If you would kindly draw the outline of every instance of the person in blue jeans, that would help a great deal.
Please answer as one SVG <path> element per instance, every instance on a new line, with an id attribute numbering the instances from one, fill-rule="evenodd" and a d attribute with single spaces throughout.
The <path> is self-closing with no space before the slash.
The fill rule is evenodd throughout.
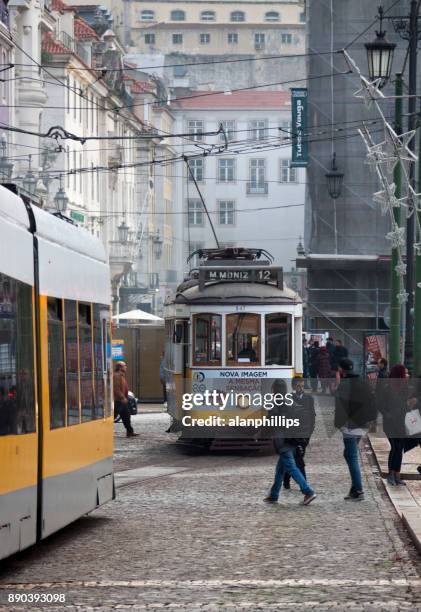
<path id="1" fill-rule="evenodd" d="M 268 503 L 275 503 L 278 501 L 284 478 L 287 473 L 292 477 L 299 487 L 304 496 L 302 505 L 308 505 L 316 498 L 316 494 L 303 475 L 297 466 L 294 456 L 295 447 L 292 439 L 285 438 L 285 431 L 278 430 L 274 440 L 274 444 L 275 448 L 279 454 L 279 456 L 275 471 L 275 478 L 269 494 L 264 501 Z M 272 393 L 285 395 L 287 392 L 287 387 L 284 380 L 276 379 L 272 386 Z M 285 414 L 285 407 L 282 412 Z"/>

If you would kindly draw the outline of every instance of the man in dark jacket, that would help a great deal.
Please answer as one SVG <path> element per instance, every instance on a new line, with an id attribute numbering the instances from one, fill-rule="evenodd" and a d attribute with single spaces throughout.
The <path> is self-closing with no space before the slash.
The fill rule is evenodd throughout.
<path id="1" fill-rule="evenodd" d="M 337 390 L 335 398 L 335 427 L 342 431 L 344 446 L 344 456 L 349 469 L 352 484 L 349 493 L 344 499 L 358 501 L 364 499 L 363 487 L 359 462 L 359 452 L 358 447 L 361 437 L 367 433 L 369 423 L 375 419 L 377 414 L 375 402 L 368 384 L 353 372 L 353 361 L 347 358 L 343 358 L 338 365 L 342 378 Z"/>
<path id="2" fill-rule="evenodd" d="M 288 440 L 289 444 L 294 444 L 294 457 L 296 465 L 307 481 L 304 458 L 306 449 L 308 445 L 315 426 L 315 417 L 314 400 L 312 396 L 304 391 L 304 380 L 299 377 L 295 377 L 292 381 L 292 387 L 293 391 L 292 396 L 293 400 L 293 404 L 291 408 L 291 416 L 300 420 L 300 428 L 302 437 L 296 439 Z M 285 489 L 290 489 L 290 483 L 291 475 L 285 472 L 283 484 Z"/>
<path id="3" fill-rule="evenodd" d="M 348 358 L 348 352 L 347 348 L 343 345 L 340 339 L 336 340 L 332 355 L 332 370 L 338 370 L 339 364 L 342 359 Z"/>

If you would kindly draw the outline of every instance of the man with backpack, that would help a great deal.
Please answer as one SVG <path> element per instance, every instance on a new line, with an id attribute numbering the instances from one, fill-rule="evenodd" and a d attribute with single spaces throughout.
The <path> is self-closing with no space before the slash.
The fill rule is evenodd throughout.
<path id="1" fill-rule="evenodd" d="M 364 495 L 359 460 L 359 440 L 367 433 L 370 422 L 376 419 L 377 413 L 375 401 L 368 383 L 353 372 L 353 363 L 351 359 L 343 358 L 338 365 L 341 378 L 335 397 L 335 412 L 334 423 L 336 428 L 340 429 L 343 435 L 344 451 L 343 455 L 347 463 L 351 478 L 351 489 L 344 499 L 355 501 L 360 501 L 364 499 Z"/>

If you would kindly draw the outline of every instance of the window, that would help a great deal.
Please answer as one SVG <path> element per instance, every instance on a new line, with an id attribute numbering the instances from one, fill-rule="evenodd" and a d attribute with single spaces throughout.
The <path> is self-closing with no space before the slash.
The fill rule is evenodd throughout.
<path id="1" fill-rule="evenodd" d="M 194 338 L 193 359 L 194 365 L 212 365 L 216 366 L 221 365 L 221 316 L 210 314 L 199 314 L 193 316 L 194 334 Z"/>
<path id="2" fill-rule="evenodd" d="M 209 44 L 210 42 L 210 34 L 208 33 L 201 33 L 199 37 L 200 43 L 201 44 Z"/>
<path id="3" fill-rule="evenodd" d="M 232 365 L 241 365 L 247 363 L 253 363 L 257 366 L 260 362 L 260 315 L 256 314 L 243 313 L 241 314 L 229 314 L 226 318 L 227 340 L 227 364 Z"/>
<path id="4" fill-rule="evenodd" d="M 172 36 L 172 40 L 173 44 L 182 44 L 183 42 L 183 35 L 181 34 L 173 34 Z"/>
<path id="5" fill-rule="evenodd" d="M 218 201 L 218 207 L 219 225 L 234 225 L 234 217 L 235 205 L 234 201 Z"/>
<path id="6" fill-rule="evenodd" d="M 292 355 L 291 342 L 292 332 L 291 315 L 278 313 L 276 314 L 269 314 L 265 316 L 265 322 L 266 352 L 265 357 L 266 361 L 266 365 L 271 365 L 288 366 L 292 364 Z"/>
<path id="7" fill-rule="evenodd" d="M 291 122 L 287 120 L 284 120 L 280 121 L 280 138 L 281 140 L 290 139 L 291 135 Z"/>
<path id="8" fill-rule="evenodd" d="M 256 50 L 261 49 L 263 49 L 265 46 L 265 34 L 263 33 L 255 33 L 254 36 L 254 45 Z"/>
<path id="9" fill-rule="evenodd" d="M 196 141 L 200 141 L 202 138 L 201 134 L 203 133 L 204 129 L 204 122 L 200 120 L 189 120 L 187 124 L 187 128 L 192 140 Z"/>
<path id="10" fill-rule="evenodd" d="M 216 20 L 216 15 L 214 11 L 202 11 L 200 17 L 202 21 L 204 21 L 211 22 Z"/>
<path id="11" fill-rule="evenodd" d="M 91 306 L 87 304 L 79 303 L 78 306 L 79 323 L 78 327 L 79 331 L 79 348 L 80 370 L 80 397 L 82 418 L 82 422 L 91 420 L 95 418 L 95 411 L 93 393 L 93 374 L 92 351 L 92 327 Z"/>
<path id="12" fill-rule="evenodd" d="M 225 135 L 228 141 L 230 141 L 234 140 L 235 136 L 235 121 L 233 120 L 224 120 L 226 121 L 221 121 L 219 125 L 222 126 L 223 129 L 225 133 L 221 133 L 219 137 L 221 141 L 225 141 Z"/>
<path id="13" fill-rule="evenodd" d="M 0 435 L 11 435 L 31 433 L 35 431 L 35 397 L 34 374 L 33 317 L 32 308 L 32 291 L 31 287 L 4 274 L 0 273 Z"/>
<path id="14" fill-rule="evenodd" d="M 231 158 L 219 158 L 218 161 L 218 182 L 233 182 L 235 179 L 235 159 Z"/>
<path id="15" fill-rule="evenodd" d="M 280 163 L 280 183 L 296 183 L 298 180 L 297 173 L 297 169 L 290 166 L 290 160 L 282 159 Z"/>
<path id="16" fill-rule="evenodd" d="M 255 120 L 250 122 L 250 140 L 265 140 L 267 133 L 267 124 L 266 120 Z"/>
<path id="17" fill-rule="evenodd" d="M 76 302 L 67 300 L 65 302 L 65 317 L 66 339 L 66 370 L 67 404 L 67 422 L 69 426 L 80 422 L 79 413 L 79 365 L 78 346 L 77 323 L 77 307 Z"/>
<path id="18" fill-rule="evenodd" d="M 48 298 L 47 309 L 48 331 L 48 357 L 49 391 L 50 423 L 50 429 L 62 427 L 66 425 L 65 375 L 64 362 L 63 314 L 62 304 L 62 300 L 54 298 Z"/>
<path id="19" fill-rule="evenodd" d="M 198 182 L 202 182 L 204 179 L 204 160 L 202 159 L 193 159 L 189 160 L 189 166 L 193 175 L 195 180 Z M 191 182 L 192 179 L 189 172 L 188 178 Z"/>
<path id="20" fill-rule="evenodd" d="M 266 194 L 268 190 L 267 185 L 265 178 L 266 174 L 266 163 L 265 159 L 258 158 L 260 159 L 251 159 L 249 163 L 250 163 L 250 181 L 248 184 L 248 194 Z"/>
<path id="21" fill-rule="evenodd" d="M 305 12 L 301 12 L 300 15 L 300 21 L 301 23 L 305 23 L 306 21 L 306 14 Z"/>
<path id="22" fill-rule="evenodd" d="M 238 44 L 238 33 L 233 32 L 229 32 L 227 36 L 228 42 L 230 44 Z"/>
<path id="23" fill-rule="evenodd" d="M 274 11 L 270 11 L 265 13 L 265 21 L 270 22 L 279 22 L 280 20 L 280 16 L 279 12 Z"/>
<path id="24" fill-rule="evenodd" d="M 155 19 L 155 12 L 152 10 L 142 10 L 140 14 L 140 19 L 143 21 L 154 21 Z"/>
<path id="25" fill-rule="evenodd" d="M 103 418 L 106 400 L 105 395 L 105 380 L 107 370 L 106 353 L 106 331 L 107 319 L 103 316 L 107 311 L 107 307 L 102 307 L 98 305 L 94 305 L 93 347 L 94 357 L 94 367 L 95 413 L 97 418 Z"/>
<path id="26" fill-rule="evenodd" d="M 282 44 L 291 44 L 292 42 L 292 35 L 288 33 L 282 33 L 281 36 L 281 40 Z"/>
<path id="27" fill-rule="evenodd" d="M 185 12 L 182 10 L 174 10 L 172 11 L 171 12 L 171 20 L 174 21 L 185 21 Z"/>
<path id="28" fill-rule="evenodd" d="M 204 214 L 202 202 L 199 200 L 188 200 L 188 224 L 191 226 L 202 226 L 204 222 Z"/>
<path id="29" fill-rule="evenodd" d="M 155 35 L 155 33 L 146 33 L 144 39 L 145 37 L 145 44 L 154 45 L 155 45 L 156 40 Z"/>
<path id="30" fill-rule="evenodd" d="M 241 11 L 233 11 L 232 13 L 231 11 L 230 18 L 231 22 L 244 22 L 245 20 L 245 13 Z"/>

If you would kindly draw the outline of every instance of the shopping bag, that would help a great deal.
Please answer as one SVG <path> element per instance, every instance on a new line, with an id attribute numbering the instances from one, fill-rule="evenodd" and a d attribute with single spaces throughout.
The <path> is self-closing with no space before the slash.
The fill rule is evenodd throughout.
<path id="1" fill-rule="evenodd" d="M 410 411 L 405 415 L 405 431 L 408 436 L 413 436 L 421 434 L 421 415 L 418 409 L 414 409 Z"/>

